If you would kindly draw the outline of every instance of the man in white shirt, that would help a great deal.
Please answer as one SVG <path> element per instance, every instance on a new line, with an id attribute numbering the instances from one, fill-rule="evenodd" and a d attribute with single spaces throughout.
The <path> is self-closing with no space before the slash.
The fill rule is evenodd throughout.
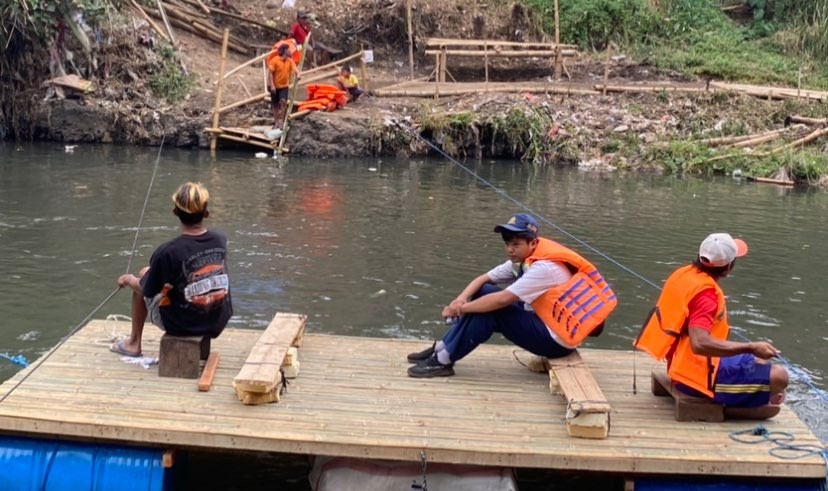
<path id="1" fill-rule="evenodd" d="M 576 346 L 567 343 L 535 313 L 531 304 L 546 294 L 558 295 L 559 290 L 554 289 L 567 283 L 578 270 L 569 262 L 546 260 L 545 257 L 558 257 L 575 258 L 577 264 L 589 264 L 574 252 L 549 240 L 538 237 L 538 224 L 532 216 L 523 213 L 512 216 L 508 223 L 496 226 L 493 231 L 502 235 L 508 260 L 474 279 L 461 292 L 442 312 L 443 317 L 456 320 L 444 337 L 423 351 L 409 354 L 407 360 L 416 364 L 408 369 L 409 377 L 426 378 L 454 375 L 453 364 L 467 355 L 480 344 L 486 342 L 494 332 L 499 332 L 515 344 L 537 355 L 553 358 L 565 356 L 573 351 Z M 600 322 L 597 329 L 591 328 L 591 335 L 597 335 L 603 327 L 603 319 L 615 304 L 599 312 Z M 494 285 L 503 283 L 511 283 L 504 290 Z M 542 249 L 545 255 L 538 256 Z"/>

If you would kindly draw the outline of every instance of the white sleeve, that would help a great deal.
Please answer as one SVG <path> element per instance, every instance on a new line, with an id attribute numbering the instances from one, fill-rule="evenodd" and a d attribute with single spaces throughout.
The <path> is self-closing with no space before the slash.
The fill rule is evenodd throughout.
<path id="1" fill-rule="evenodd" d="M 548 261 L 539 261 L 532 264 L 532 265 L 525 274 L 506 289 L 515 295 L 523 302 L 530 304 L 549 289 L 567 282 L 572 276 L 571 272 L 563 263 Z"/>
<path id="2" fill-rule="evenodd" d="M 512 262 L 508 260 L 507 261 L 493 268 L 487 274 L 493 283 L 506 283 L 513 282 L 515 278 L 512 267 Z"/>

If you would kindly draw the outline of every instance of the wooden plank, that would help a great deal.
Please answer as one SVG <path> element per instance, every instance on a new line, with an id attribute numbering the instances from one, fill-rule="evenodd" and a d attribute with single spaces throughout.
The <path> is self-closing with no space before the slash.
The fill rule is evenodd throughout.
<path id="1" fill-rule="evenodd" d="M 549 366 L 550 388 L 554 386 L 552 393 L 559 391 L 564 397 L 567 402 L 566 416 L 567 430 L 571 436 L 586 438 L 606 438 L 609 434 L 609 415 L 611 407 L 587 365 L 577 350 L 566 357 L 546 360 Z"/>
<path id="2" fill-rule="evenodd" d="M 560 418 L 567 408 L 565 399 L 549 396 L 547 374 L 533 374 L 514 359 L 512 345 L 484 344 L 455 366 L 456 376 L 438 380 L 411 379 L 406 374 L 405 353 L 422 348 L 422 341 L 307 334 L 302 349 L 302 377 L 290 382 L 287 393 L 278 404 L 241 405 L 231 383 L 263 331 L 227 328 L 212 346 L 223 354 L 210 392 L 193 391 L 191 380 L 159 379 L 153 371 L 125 363 L 94 342 L 113 330 L 111 323 L 95 320 L 77 332 L 0 405 L 0 432 L 151 446 L 163 441 L 166 448 L 202 448 L 214 451 L 265 451 L 418 461 L 424 449 L 431 462 L 457 463 L 603 472 L 627 475 L 658 474 L 824 478 L 825 463 L 817 456 L 790 462 L 770 456 L 765 445 L 741 445 L 729 439 L 729 433 L 755 426 L 745 422 L 701 423 L 676 423 L 671 402 L 644 391 L 632 394 L 633 352 L 579 349 L 612 407 L 612 434 L 606 439 L 572 439 Z M 821 444 L 788 408 L 784 407 L 779 416 L 762 424 L 772 431 L 789 431 L 800 444 Z M 636 360 L 639 382 L 643 382 L 658 365 L 640 354 Z M 157 354 L 161 332 L 147 330 L 143 347 L 146 356 Z M 0 386 L 2 395 L 25 374 L 25 370 Z M 118 322 L 115 330 L 127 332 L 130 324 Z M 452 407 L 452 418 L 445 418 L 445 407 Z"/>
<path id="3" fill-rule="evenodd" d="M 491 47 L 497 46 L 518 47 L 528 47 L 526 48 L 539 47 L 554 50 L 556 46 L 560 46 L 566 49 L 576 49 L 577 45 L 560 44 L 544 42 L 524 42 L 483 39 L 482 40 L 474 39 L 438 38 L 426 38 L 426 47 L 439 47 L 443 46 L 448 47 L 479 47 L 487 44 Z"/>
<path id="4" fill-rule="evenodd" d="M 303 330 L 307 317 L 299 314 L 277 313 L 267 328 L 260 337 L 238 374 L 234 379 L 234 386 L 237 391 L 242 391 L 258 393 L 271 393 L 281 380 L 280 370 L 286 354 L 290 347 Z"/>
<path id="5" fill-rule="evenodd" d="M 709 400 L 689 395 L 682 392 L 675 387 L 664 371 L 653 371 L 651 374 L 652 391 L 654 395 L 659 396 L 669 395 L 674 399 L 675 415 L 676 421 L 684 422 L 693 421 L 713 422 L 718 423 L 724 421 L 724 407 Z"/>
<path id="6" fill-rule="evenodd" d="M 440 50 L 427 50 L 425 50 L 425 55 L 433 55 L 442 53 L 443 55 L 456 56 L 485 57 L 554 57 L 556 54 L 556 50 L 498 50 L 494 49 L 482 50 L 450 50 L 446 49 Z M 565 49 L 560 51 L 561 56 L 568 57 L 577 55 L 577 50 Z"/>
<path id="7" fill-rule="evenodd" d="M 213 383 L 220 359 L 220 353 L 216 352 L 211 352 L 208 358 L 198 383 L 198 390 L 202 392 L 209 391 L 213 384 Z"/>

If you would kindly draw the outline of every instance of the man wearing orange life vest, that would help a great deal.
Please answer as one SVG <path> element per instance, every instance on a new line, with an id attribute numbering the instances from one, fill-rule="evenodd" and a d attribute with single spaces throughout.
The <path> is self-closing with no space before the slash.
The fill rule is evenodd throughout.
<path id="1" fill-rule="evenodd" d="M 725 416 L 736 418 L 765 419 L 773 417 L 779 412 L 788 382 L 788 374 L 784 367 L 767 363 L 780 352 L 768 342 L 734 342 L 727 339 L 729 332 L 724 294 L 717 282 L 733 270 L 736 259 L 747 254 L 748 248 L 746 243 L 725 233 L 713 233 L 701 243 L 698 256 L 693 264 L 684 266 L 673 272 L 667 280 L 657 303 L 633 345 L 659 360 L 667 360 L 668 375 L 680 390 L 689 394 L 706 397 L 725 406 Z"/>
<path id="2" fill-rule="evenodd" d="M 453 325 L 442 339 L 423 351 L 409 354 L 407 360 L 415 364 L 407 370 L 410 377 L 427 378 L 454 375 L 453 365 L 498 331 L 515 344 L 539 356 L 556 358 L 568 355 L 588 336 L 597 336 L 602 331 L 604 322 L 618 302 L 615 295 L 595 267 L 575 252 L 553 241 L 538 236 L 538 224 L 532 216 L 523 213 L 512 216 L 508 223 L 495 226 L 494 231 L 500 234 L 505 243 L 507 261 L 472 280 L 464 289 L 442 312 L 444 318 L 453 320 Z M 494 285 L 510 283 L 504 290 Z"/>

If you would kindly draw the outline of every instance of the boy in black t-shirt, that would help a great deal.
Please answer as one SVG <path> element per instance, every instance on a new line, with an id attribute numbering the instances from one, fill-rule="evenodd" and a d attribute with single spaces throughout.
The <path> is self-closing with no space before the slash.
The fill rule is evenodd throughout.
<path id="1" fill-rule="evenodd" d="M 173 212 L 181 222 L 181 235 L 159 246 L 152 255 L 149 266 L 142 269 L 138 275 L 125 274 L 118 277 L 118 285 L 132 287 L 132 326 L 129 338 L 117 342 L 110 347 L 111 351 L 128 356 L 142 356 L 141 341 L 144 323 L 149 315 L 151 322 L 172 335 L 185 336 L 208 335 L 215 339 L 222 332 L 232 314 L 232 307 L 226 263 L 227 241 L 223 233 L 206 229 L 201 223 L 210 214 L 207 208 L 209 193 L 201 184 L 188 182 L 181 185 L 172 197 L 175 206 Z"/>

